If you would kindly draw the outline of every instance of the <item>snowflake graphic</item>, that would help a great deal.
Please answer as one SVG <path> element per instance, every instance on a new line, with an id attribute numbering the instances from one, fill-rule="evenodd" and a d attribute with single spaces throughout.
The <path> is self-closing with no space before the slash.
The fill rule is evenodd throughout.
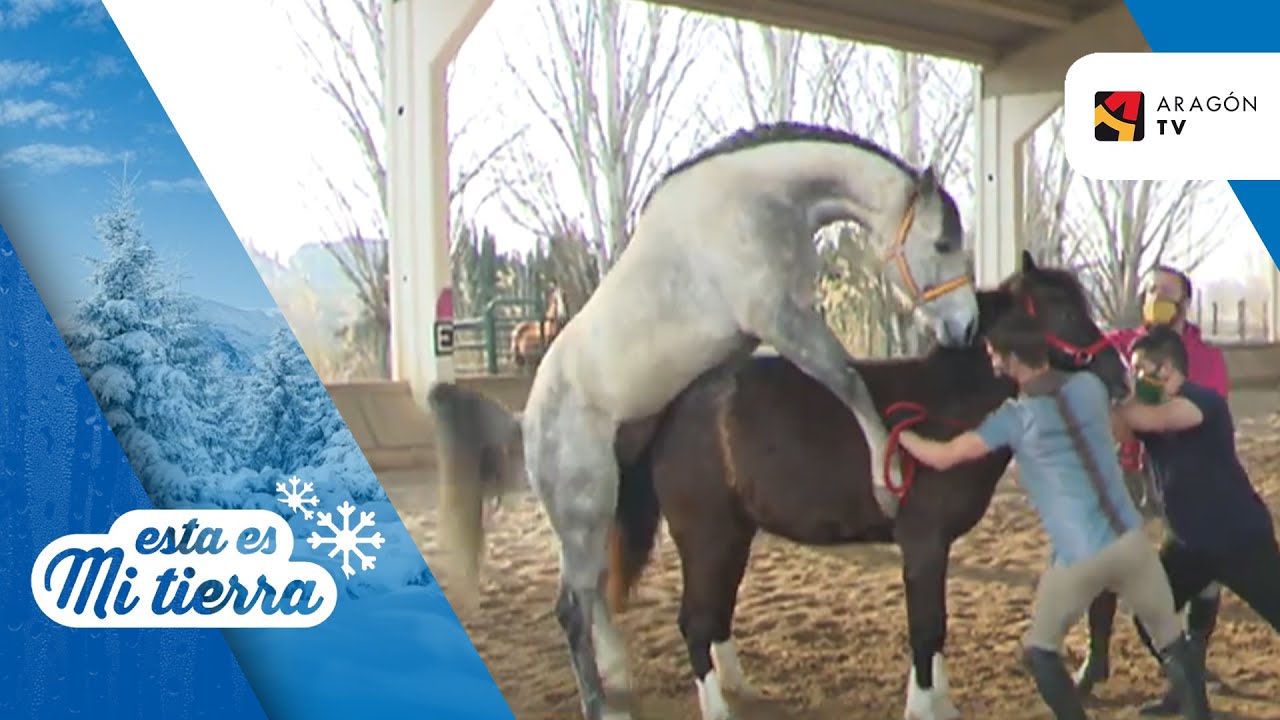
<path id="1" fill-rule="evenodd" d="M 315 512 L 306 508 L 305 505 L 316 506 L 320 500 L 312 493 L 314 489 L 313 483 L 308 482 L 302 485 L 301 491 L 298 486 L 301 481 L 296 475 L 287 479 L 291 486 L 291 490 L 282 482 L 276 485 L 277 492 L 286 495 L 282 498 L 277 498 L 278 501 L 285 504 L 295 513 L 301 509 L 304 519 L 311 520 Z"/>
<path id="2" fill-rule="evenodd" d="M 325 544 L 330 544 L 334 547 L 327 557 L 333 558 L 340 551 L 343 555 L 342 570 L 348 579 L 356 573 L 350 563 L 350 556 L 353 552 L 361 560 L 361 570 L 370 570 L 374 568 L 376 558 L 361 551 L 361 545 L 367 545 L 378 550 L 385 541 L 380 532 L 376 532 L 371 536 L 361 536 L 361 531 L 374 525 L 374 512 L 361 512 L 359 522 L 353 529 L 350 524 L 350 516 L 356 509 L 349 501 L 345 501 L 336 509 L 344 521 L 341 529 L 333 523 L 332 513 L 318 512 L 317 526 L 331 530 L 332 534 L 326 537 L 313 531 L 307 541 L 314 550 Z"/>

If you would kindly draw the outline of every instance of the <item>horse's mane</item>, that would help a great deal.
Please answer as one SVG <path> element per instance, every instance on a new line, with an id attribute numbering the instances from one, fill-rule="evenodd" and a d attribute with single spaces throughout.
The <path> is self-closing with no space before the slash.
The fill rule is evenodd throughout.
<path id="1" fill-rule="evenodd" d="M 1052 268 L 1046 269 L 1042 268 L 1038 270 L 1042 277 L 1047 277 L 1067 294 L 1084 312 L 1088 313 L 1091 303 L 1087 292 L 1077 276 L 1068 270 L 1059 268 Z"/>
<path id="2" fill-rule="evenodd" d="M 879 156 L 913 178 L 919 177 L 920 171 L 907 164 L 902 158 L 872 140 L 851 132 L 830 127 L 790 121 L 759 124 L 753 127 L 739 129 L 674 166 L 659 178 L 640 206 L 642 213 L 657 191 L 672 177 L 688 170 L 706 160 L 729 153 L 774 143 L 806 141 L 826 142 L 851 145 Z"/>

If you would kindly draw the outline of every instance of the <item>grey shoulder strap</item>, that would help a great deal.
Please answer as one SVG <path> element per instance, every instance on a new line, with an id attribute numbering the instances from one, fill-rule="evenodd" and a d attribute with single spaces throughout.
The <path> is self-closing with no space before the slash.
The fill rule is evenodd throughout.
<path id="1" fill-rule="evenodd" d="M 1068 404 L 1060 388 L 1051 395 L 1057 411 L 1063 422 L 1077 456 L 1098 499 L 1099 505 L 1111 528 L 1119 536 L 1127 532 L 1117 509 L 1106 491 L 1106 485 L 1097 459 L 1090 450 L 1077 417 Z"/>

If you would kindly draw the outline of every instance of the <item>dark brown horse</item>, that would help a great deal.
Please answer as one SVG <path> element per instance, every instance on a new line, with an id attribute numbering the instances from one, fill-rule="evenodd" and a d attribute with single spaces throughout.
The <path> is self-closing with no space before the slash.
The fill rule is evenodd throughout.
<path id="1" fill-rule="evenodd" d="M 648 561 L 661 515 L 665 517 L 681 558 L 684 584 L 679 620 L 697 683 L 704 720 L 729 718 L 722 689 L 746 689 L 733 647 L 731 629 L 737 594 L 746 566 L 752 539 L 760 529 L 807 546 L 897 542 L 903 553 L 912 662 L 906 716 L 920 720 L 959 717 L 948 696 L 941 658 L 946 629 L 945 585 L 950 545 L 980 521 L 1011 456 L 1003 451 L 943 473 L 920 468 L 895 520 L 886 519 L 873 498 L 867 445 L 853 416 L 828 391 L 783 358 L 759 355 L 709 371 L 691 385 L 656 419 L 622 426 L 615 446 L 622 470 L 609 579 L 610 599 L 617 611 Z M 925 358 L 857 363 L 880 411 L 905 400 L 927 407 L 929 418 L 915 429 L 939 438 L 975 425 L 1015 391 L 1013 384 L 994 375 L 983 344 L 963 349 L 935 349 Z M 1022 271 L 993 291 L 979 293 L 983 328 L 1008 311 L 1032 311 L 1042 317 L 1052 339 L 1054 364 L 1068 369 L 1089 365 L 1118 397 L 1126 391 L 1124 365 L 1090 318 L 1084 293 L 1070 273 L 1038 267 L 1024 254 Z M 478 477 L 446 468 L 445 483 L 487 488 L 482 494 L 518 485 L 518 423 L 489 400 L 452 386 L 437 386 L 431 393 L 440 441 L 454 459 L 489 468 Z M 467 541 L 453 547 L 473 556 L 480 550 L 474 528 Z M 454 505 L 441 510 L 478 518 L 473 506 Z"/>

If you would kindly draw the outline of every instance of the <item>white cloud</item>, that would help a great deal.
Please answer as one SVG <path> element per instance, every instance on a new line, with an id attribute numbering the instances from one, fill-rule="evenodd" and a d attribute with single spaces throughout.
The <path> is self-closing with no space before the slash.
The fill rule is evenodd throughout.
<path id="1" fill-rule="evenodd" d="M 81 26 L 93 25 L 101 22 L 105 16 L 99 0 L 0 0 L 0 26 L 19 28 L 26 27 L 40 20 L 46 15 L 53 14 L 69 10 L 75 13 L 72 19 L 73 24 Z"/>
<path id="2" fill-rule="evenodd" d="M 175 180 L 152 180 L 146 183 L 147 189 L 160 193 L 204 193 L 209 191 L 205 182 L 200 177 L 189 177 Z"/>
<path id="3" fill-rule="evenodd" d="M 29 87 L 38 85 L 46 80 L 50 73 L 50 69 L 42 64 L 32 61 L 17 61 L 0 59 L 0 90 L 22 87 Z"/>
<path id="4" fill-rule="evenodd" d="M 45 100 L 25 101 L 4 100 L 0 102 L 0 125 L 12 125 L 32 123 L 42 117 L 55 113 L 60 109 L 54 104 Z"/>
<path id="5" fill-rule="evenodd" d="M 76 97 L 82 92 L 83 86 L 83 81 L 79 80 L 73 81 L 60 81 L 51 82 L 49 85 L 50 90 L 59 94 L 70 97 Z"/>
<path id="6" fill-rule="evenodd" d="M 94 147 L 85 145 L 68 145 L 37 143 L 19 147 L 0 156 L 0 165 L 24 165 L 38 172 L 50 174 L 70 168 L 100 167 L 116 161 L 120 157 Z"/>
<path id="7" fill-rule="evenodd" d="M 5 100 L 0 102 L 0 126 L 23 125 L 32 125 L 40 129 L 58 128 L 63 129 L 75 123 L 82 129 L 86 129 L 93 117 L 93 112 L 67 110 L 51 102 L 44 100 L 23 101 Z"/>
<path id="8" fill-rule="evenodd" d="M 91 72 L 97 78 L 102 78 L 114 76 L 123 72 L 124 67 L 121 61 L 117 57 L 104 55 L 100 55 L 94 59 L 91 65 Z"/>

